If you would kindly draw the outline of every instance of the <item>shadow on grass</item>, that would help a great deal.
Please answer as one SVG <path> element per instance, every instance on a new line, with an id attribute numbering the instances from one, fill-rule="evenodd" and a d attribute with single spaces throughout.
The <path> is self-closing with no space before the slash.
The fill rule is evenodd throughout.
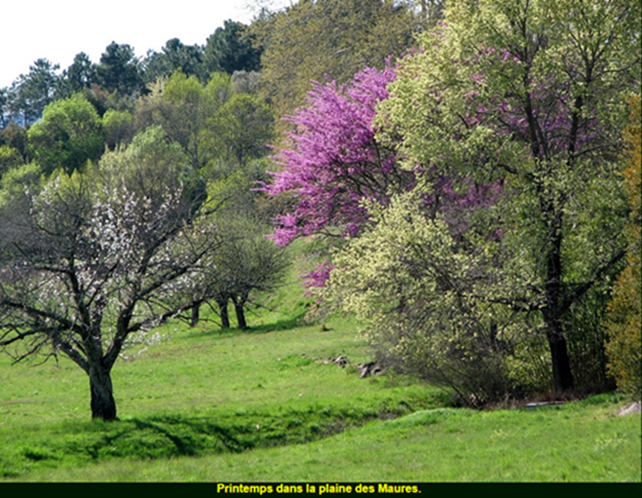
<path id="1" fill-rule="evenodd" d="M 394 418 L 411 412 L 421 407 L 398 401 L 392 406 L 388 401 L 371 406 L 358 407 L 351 405 L 338 407 L 310 405 L 296 409 L 281 409 L 273 411 L 234 411 L 218 413 L 205 417 L 189 417 L 173 414 L 108 422 L 97 421 L 63 426 L 56 438 L 39 441 L 35 439 L 25 443 L 11 465 L 4 465 L 0 457 L 0 476 L 18 475 L 32 471 L 41 466 L 50 467 L 73 465 L 79 462 L 121 459 L 147 460 L 212 454 L 239 453 L 255 449 L 309 443 L 361 426 L 373 420 Z"/>
<path id="2" fill-rule="evenodd" d="M 263 334 L 278 331 L 285 331 L 294 329 L 303 325 L 301 322 L 307 311 L 306 309 L 301 309 L 289 317 L 280 319 L 276 321 L 252 326 L 251 324 L 248 329 L 230 328 L 229 329 L 213 328 L 203 329 L 199 328 L 189 329 L 189 331 L 183 335 L 184 338 L 195 339 L 214 336 L 218 337 L 231 336 L 242 334 Z"/>
<path id="3" fill-rule="evenodd" d="M 245 332 L 253 332 L 266 333 L 276 331 L 281 331 L 290 330 L 301 326 L 301 320 L 305 315 L 307 310 L 300 310 L 299 312 L 291 317 L 283 319 L 270 323 L 258 325 L 246 330 Z"/>

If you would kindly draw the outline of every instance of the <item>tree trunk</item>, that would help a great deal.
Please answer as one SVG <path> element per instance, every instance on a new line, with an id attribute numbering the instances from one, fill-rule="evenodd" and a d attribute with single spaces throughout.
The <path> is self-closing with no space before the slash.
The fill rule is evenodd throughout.
<path id="1" fill-rule="evenodd" d="M 91 396 L 91 410 L 93 419 L 101 419 L 109 421 L 117 419 L 116 405 L 113 396 L 113 388 L 109 370 L 101 366 L 91 366 L 89 372 Z"/>
<path id="2" fill-rule="evenodd" d="M 200 320 L 200 304 L 195 304 L 191 309 L 191 314 L 190 327 L 196 327 L 198 324 Z"/>
<path id="3" fill-rule="evenodd" d="M 556 393 L 563 393 L 573 390 L 574 382 L 571 370 L 567 344 L 563 331 L 561 316 L 563 312 L 562 305 L 562 218 L 561 212 L 556 212 L 552 205 L 548 203 L 545 213 L 553 220 L 551 224 L 552 232 L 548 254 L 547 280 L 545 288 L 546 305 L 543 311 L 543 316 L 546 327 L 546 332 L 550 350 L 553 373 L 554 387 Z"/>
<path id="4" fill-rule="evenodd" d="M 574 387 L 574 381 L 571 370 L 567 344 L 566 340 L 561 330 L 561 325 L 558 319 L 546 320 L 547 330 L 547 337 L 551 354 L 555 393 L 562 393 L 572 391 Z"/>
<path id="5" fill-rule="evenodd" d="M 220 309 L 221 327 L 223 329 L 230 329 L 230 324 L 228 310 L 228 304 L 227 300 L 218 300 L 217 303 Z"/>
<path id="6" fill-rule="evenodd" d="M 238 328 L 242 330 L 246 330 L 248 328 L 244 312 L 244 300 L 240 299 L 234 299 L 233 301 L 235 309 L 237 320 Z"/>

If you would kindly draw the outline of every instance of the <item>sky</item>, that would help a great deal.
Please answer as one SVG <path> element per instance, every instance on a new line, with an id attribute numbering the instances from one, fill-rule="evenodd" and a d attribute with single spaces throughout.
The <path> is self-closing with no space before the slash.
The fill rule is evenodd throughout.
<path id="1" fill-rule="evenodd" d="M 27 74 L 34 61 L 43 58 L 60 65 L 61 70 L 67 68 L 79 52 L 85 52 L 94 63 L 98 63 L 101 55 L 112 41 L 133 46 L 137 57 L 145 56 L 148 50 L 160 51 L 169 39 L 178 38 L 186 45 L 198 44 L 204 45 L 208 37 L 228 19 L 248 24 L 252 20 L 255 11 L 251 6 L 258 3 L 271 4 L 272 9 L 288 4 L 288 0 L 109 0 L 105 2 L 91 2 L 87 0 L 0 0 L 0 88 L 8 87 L 22 74 Z"/>

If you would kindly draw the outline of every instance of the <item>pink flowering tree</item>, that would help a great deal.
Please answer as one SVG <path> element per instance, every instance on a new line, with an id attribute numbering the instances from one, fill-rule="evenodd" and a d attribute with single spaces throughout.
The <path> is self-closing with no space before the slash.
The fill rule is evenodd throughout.
<path id="1" fill-rule="evenodd" d="M 308 104 L 287 119 L 295 128 L 288 134 L 286 144 L 276 152 L 275 161 L 281 170 L 273 174 L 273 182 L 264 188 L 270 196 L 289 195 L 293 198 L 291 211 L 280 215 L 275 220 L 276 227 L 273 238 L 278 245 L 286 245 L 299 237 L 322 233 L 327 235 L 356 236 L 368 221 L 368 214 L 362 202 L 366 200 L 385 202 L 392 190 L 402 189 L 412 182 L 412 174 L 399 171 L 394 150 L 382 146 L 375 136 L 376 131 L 373 125 L 377 104 L 388 97 L 386 85 L 394 79 L 394 71 L 390 66 L 381 71 L 369 67 L 359 73 L 346 86 L 332 82 L 325 84 L 315 83 L 308 97 Z"/>

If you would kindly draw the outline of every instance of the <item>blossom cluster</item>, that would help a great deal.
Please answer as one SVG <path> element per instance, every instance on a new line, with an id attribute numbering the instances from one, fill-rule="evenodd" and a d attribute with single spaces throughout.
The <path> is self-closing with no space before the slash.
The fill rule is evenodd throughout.
<path id="1" fill-rule="evenodd" d="M 293 211 L 276 217 L 277 226 L 273 238 L 278 245 L 286 245 L 298 237 L 319 233 L 333 228 L 339 230 L 342 235 L 356 235 L 368 220 L 368 214 L 362 203 L 365 199 L 385 200 L 388 184 L 396 164 L 394 152 L 384 148 L 375 138 L 376 131 L 373 125 L 377 104 L 388 97 L 387 84 L 395 78 L 394 69 L 388 67 L 381 71 L 373 68 L 363 69 L 346 86 L 331 82 L 325 84 L 315 83 L 308 96 L 308 103 L 288 118 L 295 128 L 288 136 L 288 143 L 278 150 L 273 159 L 282 170 L 273 174 L 273 182 L 263 188 L 271 197 L 287 193 L 295 198 Z"/>

